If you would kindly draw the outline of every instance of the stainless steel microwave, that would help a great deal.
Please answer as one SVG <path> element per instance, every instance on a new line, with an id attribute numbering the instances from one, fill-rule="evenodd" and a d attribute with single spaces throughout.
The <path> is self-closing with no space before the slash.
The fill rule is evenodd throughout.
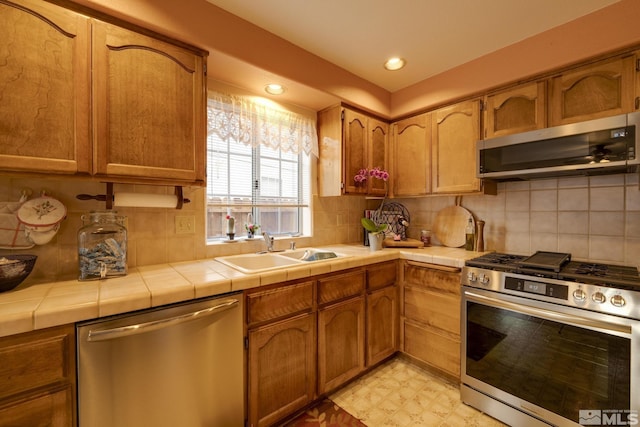
<path id="1" fill-rule="evenodd" d="M 634 172 L 638 170 L 640 145 L 640 112 L 626 114 L 560 126 L 478 141 L 477 152 L 478 177 L 499 180 L 510 180 L 577 175 L 590 175 Z"/>

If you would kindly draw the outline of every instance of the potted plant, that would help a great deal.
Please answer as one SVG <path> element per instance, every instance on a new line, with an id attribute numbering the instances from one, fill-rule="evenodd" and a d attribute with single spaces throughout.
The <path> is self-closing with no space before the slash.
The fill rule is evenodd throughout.
<path id="1" fill-rule="evenodd" d="M 383 224 L 378 225 L 372 220 L 368 218 L 361 218 L 361 222 L 362 226 L 368 231 L 370 250 L 374 251 L 382 249 L 382 243 L 384 239 L 384 233 L 389 225 Z"/>

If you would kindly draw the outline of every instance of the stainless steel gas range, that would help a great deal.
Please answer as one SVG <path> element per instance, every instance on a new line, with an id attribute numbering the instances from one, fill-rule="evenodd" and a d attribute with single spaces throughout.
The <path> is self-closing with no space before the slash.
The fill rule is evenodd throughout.
<path id="1" fill-rule="evenodd" d="M 571 254 L 551 252 L 537 252 L 530 257 L 497 253 L 492 253 L 467 261 L 462 271 L 462 298 L 461 395 L 463 401 L 512 426 L 597 426 L 640 425 L 640 276 L 636 267 L 609 265 L 571 260 Z"/>

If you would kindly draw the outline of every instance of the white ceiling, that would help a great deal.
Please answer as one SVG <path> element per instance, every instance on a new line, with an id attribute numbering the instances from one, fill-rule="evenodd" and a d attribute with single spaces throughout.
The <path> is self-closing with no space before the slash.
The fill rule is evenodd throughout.
<path id="1" fill-rule="evenodd" d="M 289 41 L 294 44 L 391 92 L 401 89 L 479 57 L 617 2 L 619 0 L 257 0 L 206 0 L 217 6 Z M 407 66 L 402 70 L 391 72 L 383 69 L 383 62 L 389 56 L 401 56 L 407 60 Z"/>

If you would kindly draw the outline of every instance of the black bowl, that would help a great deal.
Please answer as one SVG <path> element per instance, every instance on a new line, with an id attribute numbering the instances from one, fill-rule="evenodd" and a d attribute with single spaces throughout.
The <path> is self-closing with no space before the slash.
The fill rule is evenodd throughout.
<path id="1" fill-rule="evenodd" d="M 27 278 L 33 269 L 37 258 L 35 255 L 7 255 L 5 256 L 0 256 L 0 292 L 3 292 L 11 290 L 18 286 L 23 280 Z M 3 259 L 16 262 L 3 263 Z"/>

